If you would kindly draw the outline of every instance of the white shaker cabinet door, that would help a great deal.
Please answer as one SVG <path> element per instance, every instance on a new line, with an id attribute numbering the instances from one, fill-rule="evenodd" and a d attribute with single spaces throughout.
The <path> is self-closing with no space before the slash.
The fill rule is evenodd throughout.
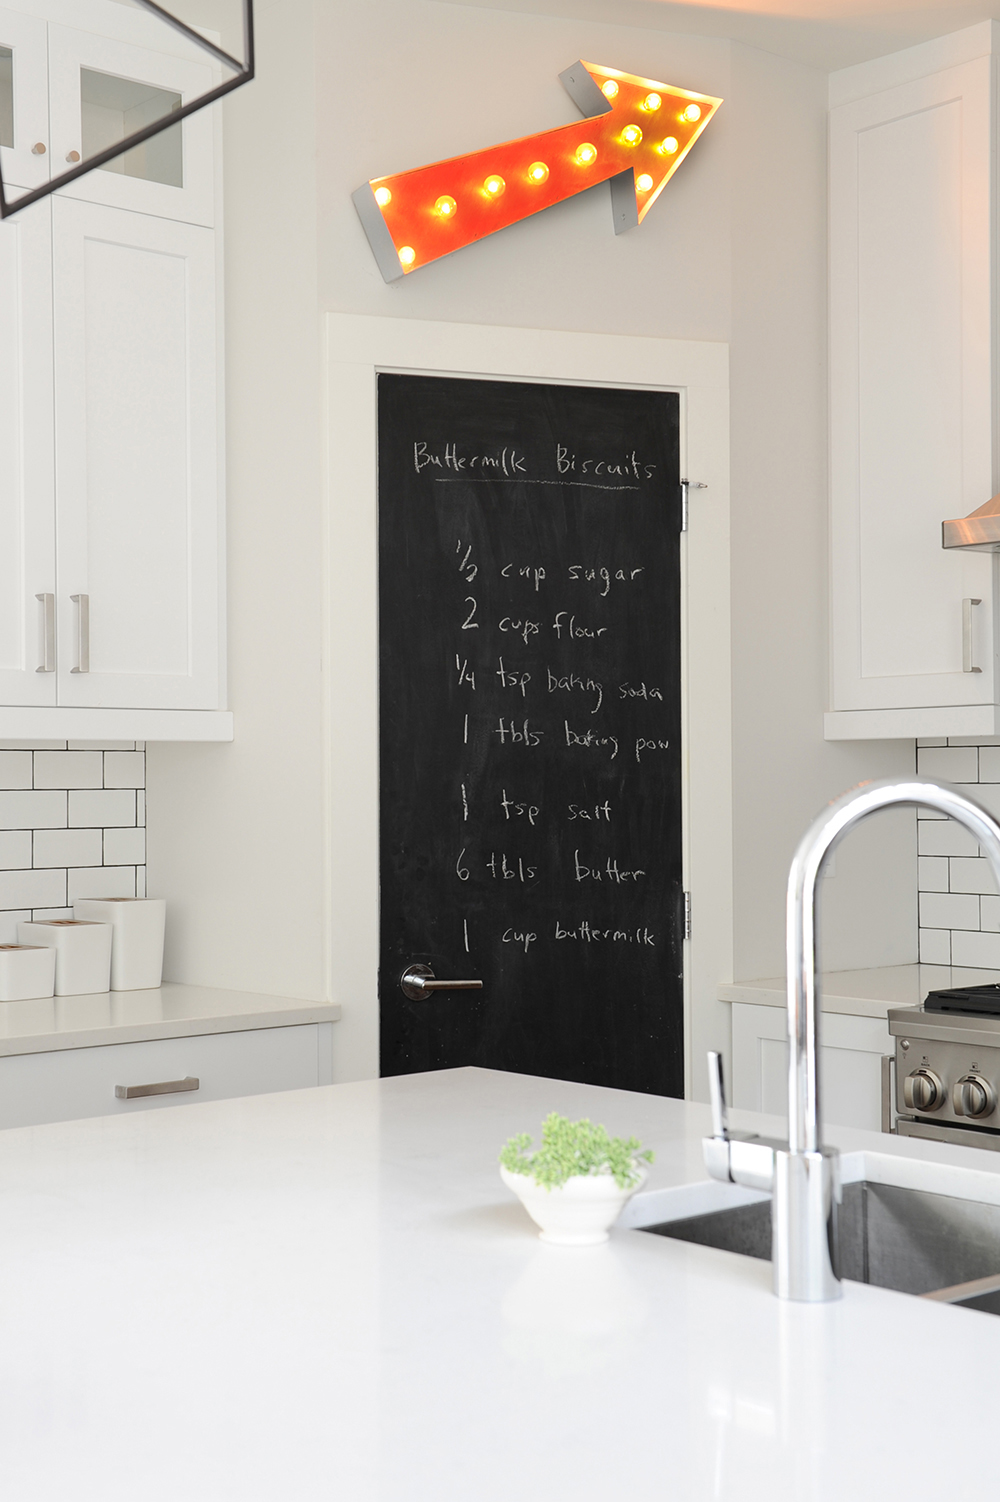
<path id="1" fill-rule="evenodd" d="M 820 1077 L 821 1122 L 876 1131 L 883 1129 L 884 1112 L 891 1109 L 891 1091 L 884 1091 L 883 1059 L 894 1056 L 894 1044 L 885 1019 L 826 1013 L 821 1018 Z M 732 1009 L 733 1107 L 787 1117 L 788 1083 L 787 1013 L 783 1007 L 734 1003 Z"/>
<path id="2" fill-rule="evenodd" d="M 189 51 L 188 57 L 143 48 L 87 32 L 51 24 L 49 28 L 49 53 L 53 176 L 76 160 L 85 160 L 209 91 L 216 83 L 215 71 L 206 56 L 174 31 L 163 35 L 176 52 Z M 213 110 L 209 106 L 59 189 L 61 195 L 204 225 L 214 223 L 214 189 Z"/>
<path id="3" fill-rule="evenodd" d="M 218 708 L 220 677 L 220 568 L 214 233 L 209 229 L 61 198 L 53 204 L 54 348 L 55 352 L 58 692 L 60 705 L 138 708 Z"/>
<path id="4" fill-rule="evenodd" d="M 984 57 L 835 108 L 831 115 L 831 326 L 833 711 L 991 705 L 997 700 L 991 560 L 988 556 L 942 550 L 941 523 L 982 506 L 996 490 L 993 455 L 992 212 L 991 58 Z"/>
<path id="5" fill-rule="evenodd" d="M 47 27 L 44 19 L 0 8 L 0 164 L 9 201 L 15 201 L 21 190 L 40 186 L 49 179 L 52 157 L 49 129 L 47 63 Z"/>
<path id="6" fill-rule="evenodd" d="M 38 707 L 56 703 L 55 645 L 52 632 L 55 600 L 50 253 L 50 207 L 45 200 L 0 223 L 0 703 Z M 46 661 L 46 625 L 50 628 Z"/>

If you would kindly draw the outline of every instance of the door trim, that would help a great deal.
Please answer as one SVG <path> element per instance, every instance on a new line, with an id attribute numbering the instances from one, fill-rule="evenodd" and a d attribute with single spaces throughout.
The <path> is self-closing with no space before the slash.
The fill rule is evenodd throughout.
<path id="1" fill-rule="evenodd" d="M 376 375 L 383 372 L 675 390 L 681 394 L 681 473 L 709 487 L 694 493 L 689 531 L 681 539 L 681 574 L 684 887 L 692 893 L 692 936 L 685 946 L 685 1094 L 705 1097 L 703 1058 L 708 1047 L 729 1053 L 729 1016 L 715 989 L 732 978 L 732 860 L 728 346 L 724 344 L 384 318 L 328 313 L 325 334 L 327 429 L 324 524 L 324 773 L 326 962 L 327 994 L 344 1007 L 336 1044 L 337 1082 L 378 1077 L 378 871 L 377 412 Z"/>

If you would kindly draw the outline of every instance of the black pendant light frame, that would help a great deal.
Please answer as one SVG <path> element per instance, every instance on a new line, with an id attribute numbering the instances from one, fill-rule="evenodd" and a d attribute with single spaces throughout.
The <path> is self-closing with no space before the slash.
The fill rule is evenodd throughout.
<path id="1" fill-rule="evenodd" d="M 246 60 L 242 63 L 214 44 L 153 0 L 134 0 L 137 5 L 157 16 L 225 66 L 234 70 L 236 76 L 184 105 L 169 115 L 137 131 L 36 188 L 25 192 L 12 202 L 8 201 L 0 165 L 0 221 L 48 195 L 59 188 L 112 160 L 190 115 L 221 98 L 254 77 L 253 0 L 242 0 L 244 41 Z"/>

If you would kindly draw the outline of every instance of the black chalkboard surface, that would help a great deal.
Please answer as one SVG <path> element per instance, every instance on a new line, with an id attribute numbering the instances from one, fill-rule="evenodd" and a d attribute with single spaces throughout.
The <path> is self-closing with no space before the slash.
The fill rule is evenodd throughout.
<path id="1" fill-rule="evenodd" d="M 381 1062 L 383 1075 L 471 1064 L 670 1095 L 683 1095 L 680 729 L 679 400 L 671 393 L 383 374 L 378 381 L 379 463 L 381 879 Z M 484 988 L 407 1000 L 398 981 L 411 961 L 428 965 L 438 979 L 479 978 Z"/>

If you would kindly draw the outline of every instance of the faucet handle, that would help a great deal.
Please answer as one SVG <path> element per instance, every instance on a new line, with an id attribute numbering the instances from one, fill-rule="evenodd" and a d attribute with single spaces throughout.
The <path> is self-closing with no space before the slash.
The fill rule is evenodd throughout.
<path id="1" fill-rule="evenodd" d="M 707 1055 L 710 1099 L 714 1138 L 721 1140 L 729 1140 L 728 1110 L 725 1097 L 722 1054 L 715 1051 L 709 1051 Z"/>

